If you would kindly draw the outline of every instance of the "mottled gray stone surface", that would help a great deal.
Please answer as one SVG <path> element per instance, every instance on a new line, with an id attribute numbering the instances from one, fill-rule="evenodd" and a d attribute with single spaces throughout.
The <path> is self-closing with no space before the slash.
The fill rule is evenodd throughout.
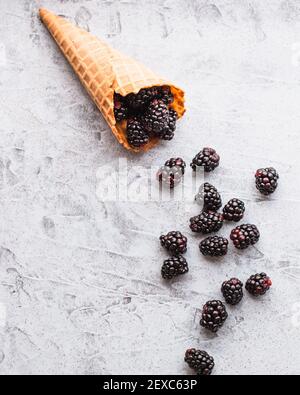
<path id="1" fill-rule="evenodd" d="M 0 0 L 0 55 L 0 292 L 0 373 L 5 374 L 102 374 L 189 373 L 183 361 L 184 349 L 193 346 L 208 350 L 216 359 L 216 374 L 295 374 L 300 372 L 300 265 L 299 231 L 300 67 L 300 2 L 296 0 L 245 1 L 241 0 L 151 0 L 85 0 Z M 130 155 L 118 144 L 38 18 L 37 11 L 40 6 L 45 6 L 57 13 L 62 14 L 186 88 L 188 113 L 180 125 L 176 139 L 144 155 Z M 103 202 L 95 195 L 99 185 L 96 175 L 100 167 L 108 163 L 117 170 L 118 158 L 128 158 L 129 167 L 159 165 L 173 155 L 183 156 L 188 162 L 203 146 L 215 146 L 222 155 L 222 166 L 208 179 L 220 188 L 226 201 L 234 196 L 243 198 L 248 206 L 246 220 L 259 226 L 263 237 L 257 246 L 239 254 L 231 248 L 228 256 L 219 263 L 207 261 L 200 256 L 197 245 L 200 239 L 192 235 L 188 228 L 188 219 L 200 210 L 189 202 Z M 243 280 L 256 271 L 266 271 L 274 279 L 272 292 L 259 301 L 247 296 L 238 308 L 229 308 L 230 316 L 227 323 L 217 336 L 209 335 L 199 327 L 200 308 L 208 299 L 221 297 L 219 289 L 223 279 L 237 275 Z M 159 248 L 158 238 L 160 233 L 179 228 L 190 237 L 188 257 L 191 270 L 186 277 L 167 285 L 160 279 L 160 267 L 167 254 Z M 281 174 L 280 190 L 268 200 L 256 193 L 252 175 L 258 167 L 274 165 Z M 136 170 L 129 181 L 133 183 L 140 174 Z M 226 226 L 222 233 L 228 235 L 232 226 Z"/>

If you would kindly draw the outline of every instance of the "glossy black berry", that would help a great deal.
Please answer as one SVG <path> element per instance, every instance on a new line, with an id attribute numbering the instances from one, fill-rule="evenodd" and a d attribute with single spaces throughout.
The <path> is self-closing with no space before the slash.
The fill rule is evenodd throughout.
<path id="1" fill-rule="evenodd" d="M 226 205 L 223 210 L 224 219 L 228 221 L 238 222 L 243 219 L 245 211 L 245 205 L 241 200 L 237 199 L 231 199 Z"/>
<path id="2" fill-rule="evenodd" d="M 165 103 L 160 100 L 155 99 L 149 106 L 147 111 L 142 119 L 143 119 L 144 126 L 147 131 L 156 134 L 160 138 L 160 134 L 164 132 L 168 126 L 169 122 L 169 111 L 168 107 Z"/>
<path id="3" fill-rule="evenodd" d="M 265 195 L 269 195 L 275 192 L 278 186 L 279 175 L 275 169 L 271 167 L 269 168 L 261 169 L 257 170 L 256 175 L 256 186 L 259 191 L 263 194 Z"/>
<path id="4" fill-rule="evenodd" d="M 268 275 L 264 273 L 259 273 L 261 274 L 256 274 L 250 277 L 247 282 L 246 285 L 246 289 L 251 295 L 256 296 L 261 296 L 266 294 L 270 289 L 272 285 L 272 281 Z"/>
<path id="5" fill-rule="evenodd" d="M 169 280 L 184 274 L 188 273 L 189 269 L 188 264 L 186 260 L 182 255 L 178 255 L 171 258 L 170 258 L 164 262 L 161 272 L 163 278 L 167 280 Z"/>
<path id="6" fill-rule="evenodd" d="M 186 162 L 181 158 L 172 158 L 167 161 L 166 160 L 165 166 L 171 168 L 177 168 L 177 167 L 181 169 L 182 175 L 184 175 L 186 167 Z"/>
<path id="7" fill-rule="evenodd" d="M 205 304 L 203 308 L 202 314 L 202 318 L 200 322 L 200 325 L 205 328 L 215 333 L 223 326 L 228 317 L 228 313 L 227 313 L 225 305 L 220 301 L 214 300 L 215 301 L 210 301 Z"/>
<path id="8" fill-rule="evenodd" d="M 227 254 L 228 250 L 228 245 L 229 243 L 227 239 L 222 237 L 214 236 L 215 237 L 210 237 L 204 240 L 200 243 L 200 249 L 201 253 L 205 256 L 217 257 L 224 256 Z"/>
<path id="9" fill-rule="evenodd" d="M 210 211 L 206 212 L 204 211 L 198 216 L 194 217 L 190 219 L 190 228 L 193 232 L 198 233 L 207 234 L 215 232 L 217 232 L 222 228 L 223 224 L 223 215 L 219 213 L 217 213 Z"/>
<path id="10" fill-rule="evenodd" d="M 173 254 L 177 254 L 176 255 L 185 253 L 187 250 L 187 239 L 182 233 L 177 231 L 174 231 L 160 237 L 161 245 L 164 247 Z"/>
<path id="11" fill-rule="evenodd" d="M 209 183 L 204 183 L 200 188 L 198 193 L 195 198 L 198 204 L 202 206 L 204 210 L 213 211 L 218 211 L 222 206 L 222 201 L 221 196 L 217 189 L 212 185 Z"/>
<path id="12" fill-rule="evenodd" d="M 186 351 L 185 357 L 185 361 L 191 369 L 193 369 L 198 375 L 207 376 L 211 375 L 215 365 L 214 360 L 214 358 L 210 356 L 207 352 L 201 350 L 197 350 L 193 348 Z"/>
<path id="13" fill-rule="evenodd" d="M 217 168 L 219 165 L 220 161 L 220 157 L 214 149 L 210 148 L 205 148 L 200 152 L 199 152 L 193 160 L 191 164 L 192 169 L 195 171 L 199 168 L 204 168 L 205 173 L 206 172 L 210 172 Z"/>
<path id="14" fill-rule="evenodd" d="M 120 122 L 128 118 L 128 108 L 125 102 L 125 100 L 121 95 L 115 94 L 114 99 L 114 113 L 116 121 L 116 122 Z"/>
<path id="15" fill-rule="evenodd" d="M 138 118 L 132 118 L 128 120 L 127 125 L 127 140 L 130 146 L 134 148 L 139 148 L 145 145 L 149 142 L 149 135 L 145 130 L 140 121 Z"/>
<path id="16" fill-rule="evenodd" d="M 255 225 L 245 224 L 244 224 L 232 230 L 231 235 L 231 239 L 237 249 L 241 249 L 242 250 L 247 248 L 252 245 L 254 245 L 259 241 L 260 237 L 260 233 L 258 229 Z"/>
<path id="17" fill-rule="evenodd" d="M 158 88 L 156 87 L 152 87 L 154 88 L 149 88 L 140 90 L 137 94 L 133 94 L 133 93 L 126 96 L 126 103 L 130 110 L 135 113 L 140 113 L 146 110 L 152 100 L 158 97 Z"/>
<path id="18" fill-rule="evenodd" d="M 242 301 L 243 297 L 243 284 L 240 280 L 236 278 L 232 278 L 232 279 L 223 283 L 221 290 L 226 302 L 227 303 L 231 305 L 236 305 L 240 303 Z"/>

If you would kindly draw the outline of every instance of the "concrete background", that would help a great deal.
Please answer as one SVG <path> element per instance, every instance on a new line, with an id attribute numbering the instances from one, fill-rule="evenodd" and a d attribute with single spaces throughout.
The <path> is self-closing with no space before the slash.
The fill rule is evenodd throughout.
<path id="1" fill-rule="evenodd" d="M 0 32 L 0 373 L 6 374 L 190 374 L 183 361 L 184 351 L 191 346 L 205 349 L 216 358 L 215 374 L 299 374 L 300 368 L 300 251 L 299 244 L 300 52 L 300 2 L 296 0 L 210 0 L 105 1 L 101 0 L 1 0 L 0 5 L 1 23 Z M 118 144 L 38 18 L 37 12 L 40 5 L 62 14 L 186 88 L 188 113 L 180 124 L 176 139 L 144 155 L 130 155 Z M 199 237 L 191 235 L 188 226 L 189 218 L 200 210 L 189 201 L 155 202 L 106 202 L 97 197 L 99 169 L 108 163 L 117 170 L 119 158 L 127 158 L 129 167 L 160 165 L 171 156 L 182 156 L 189 162 L 203 146 L 214 146 L 222 156 L 222 165 L 208 179 L 222 191 L 224 202 L 233 197 L 241 197 L 248 207 L 245 222 L 256 223 L 263 234 L 259 245 L 242 253 L 230 249 L 229 255 L 218 263 L 205 260 L 198 252 Z M 200 309 L 207 300 L 221 297 L 219 289 L 223 280 L 235 275 L 245 281 L 250 275 L 265 270 L 274 280 L 274 287 L 266 297 L 256 301 L 247 295 L 239 307 L 229 309 L 229 319 L 218 335 L 210 335 L 199 328 Z M 160 268 L 167 255 L 160 247 L 158 241 L 160 234 L 175 229 L 182 230 L 189 238 L 190 274 L 167 285 L 160 279 Z M 281 175 L 279 191 L 268 199 L 262 198 L 255 189 L 253 175 L 256 168 L 275 165 Z M 135 182 L 141 176 L 137 168 L 131 174 L 129 182 Z M 232 226 L 227 225 L 221 233 L 228 236 Z"/>

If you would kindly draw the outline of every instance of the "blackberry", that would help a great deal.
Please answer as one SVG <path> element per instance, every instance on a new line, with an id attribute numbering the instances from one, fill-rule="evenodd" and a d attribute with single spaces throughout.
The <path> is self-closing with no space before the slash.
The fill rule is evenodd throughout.
<path id="1" fill-rule="evenodd" d="M 224 256 L 227 254 L 228 250 L 228 245 L 229 243 L 227 239 L 222 237 L 214 236 L 215 237 L 210 237 L 204 240 L 200 243 L 200 249 L 201 253 L 205 256 L 217 257 Z"/>
<path id="2" fill-rule="evenodd" d="M 186 166 L 186 164 L 184 160 L 180 158 L 170 158 L 165 164 L 165 166 L 171 168 L 171 169 L 177 167 L 181 169 L 182 173 L 182 175 L 184 175 Z"/>
<path id="3" fill-rule="evenodd" d="M 218 191 L 214 186 L 209 183 L 204 183 L 200 188 L 198 193 L 195 198 L 196 202 L 202 205 L 204 210 L 217 211 L 218 211 L 218 209 L 222 207 L 222 200 L 220 195 Z"/>
<path id="4" fill-rule="evenodd" d="M 149 135 L 144 129 L 141 123 L 138 118 L 133 118 L 128 120 L 127 127 L 127 140 L 130 146 L 134 147 L 135 148 L 139 148 L 143 146 L 149 142 Z"/>
<path id="5" fill-rule="evenodd" d="M 128 118 L 128 110 L 127 106 L 124 101 L 124 99 L 121 95 L 117 94 L 115 94 L 114 99 L 114 113 L 116 121 L 116 122 L 120 122 Z"/>
<path id="6" fill-rule="evenodd" d="M 186 237 L 181 234 L 183 233 L 176 231 L 174 231 L 160 237 L 161 245 L 164 247 L 173 254 L 177 254 L 176 255 L 185 253 L 187 250 L 187 239 Z"/>
<path id="7" fill-rule="evenodd" d="M 241 249 L 242 250 L 247 248 L 251 245 L 254 245 L 259 241 L 260 237 L 260 233 L 258 229 L 255 225 L 244 224 L 234 229 L 231 233 L 231 239 L 237 249 Z"/>
<path id="8" fill-rule="evenodd" d="M 205 304 L 203 308 L 202 317 L 200 324 L 203 327 L 215 333 L 223 326 L 228 317 L 228 316 L 225 305 L 220 301 L 219 301 L 213 300 L 215 301 L 210 301 Z"/>
<path id="9" fill-rule="evenodd" d="M 264 273 L 260 273 L 262 274 L 257 274 L 250 277 L 247 282 L 246 285 L 246 289 L 248 292 L 254 296 L 261 296 L 266 294 L 272 286 L 272 282 L 270 278 Z"/>
<path id="10" fill-rule="evenodd" d="M 265 195 L 269 195 L 275 192 L 278 186 L 279 175 L 275 169 L 271 167 L 272 168 L 258 169 L 256 173 L 256 186 L 257 188 L 261 193 Z"/>
<path id="11" fill-rule="evenodd" d="M 223 210 L 224 219 L 228 220 L 229 221 L 239 222 L 244 217 L 245 209 L 245 205 L 241 200 L 237 199 L 231 199 L 226 205 Z"/>
<path id="12" fill-rule="evenodd" d="M 190 227 L 193 232 L 198 233 L 207 234 L 215 232 L 217 232 L 222 228 L 223 224 L 223 216 L 222 214 L 209 211 L 208 212 L 204 211 L 198 216 L 194 217 L 190 219 Z"/>
<path id="13" fill-rule="evenodd" d="M 198 374 L 198 375 L 207 376 L 211 375 L 215 365 L 214 360 L 214 358 L 210 356 L 207 352 L 199 350 L 197 350 L 193 348 L 186 351 L 185 357 L 185 361 L 191 369 L 195 370 Z"/>
<path id="14" fill-rule="evenodd" d="M 236 278 L 232 278 L 232 279 L 223 283 L 222 286 L 221 290 L 226 302 L 227 303 L 231 305 L 236 305 L 240 303 L 242 301 L 243 297 L 243 284 L 240 280 Z"/>
<path id="15" fill-rule="evenodd" d="M 182 255 L 178 255 L 171 258 L 165 261 L 162 268 L 161 273 L 163 278 L 167 280 L 169 280 L 181 275 L 188 273 L 189 269 L 188 264 L 186 260 Z"/>
<path id="16" fill-rule="evenodd" d="M 164 131 L 167 128 L 169 120 L 169 110 L 167 105 L 160 100 L 153 100 L 143 118 L 145 128 L 148 132 L 152 132 L 158 135 Z"/>
<path id="17" fill-rule="evenodd" d="M 130 94 L 126 97 L 126 101 L 129 108 L 134 112 L 140 112 L 144 111 L 149 104 L 154 98 L 158 96 L 158 92 L 159 92 L 157 87 L 153 87 L 151 88 L 144 89 L 140 90 L 137 94 Z"/>
<path id="18" fill-rule="evenodd" d="M 210 172 L 212 171 L 219 166 L 220 161 L 220 157 L 214 149 L 210 148 L 204 148 L 200 153 L 196 155 L 191 164 L 192 170 L 196 171 L 198 167 L 203 167 L 205 172 Z"/>
<path id="19" fill-rule="evenodd" d="M 169 112 L 169 119 L 167 125 L 162 131 L 158 132 L 156 132 L 156 136 L 163 140 L 167 141 L 171 141 L 174 138 L 176 129 L 176 124 L 178 117 L 178 115 L 176 111 L 172 109 L 170 109 Z"/>
<path id="20" fill-rule="evenodd" d="M 171 188 L 169 189 L 173 189 L 178 185 L 179 185 L 183 177 L 182 168 L 178 166 L 172 167 L 164 166 L 159 169 L 159 170 L 157 174 L 157 178 L 160 183 L 163 184 L 167 185 Z"/>
<path id="21" fill-rule="evenodd" d="M 171 91 L 171 88 L 168 86 L 163 86 L 165 87 L 160 87 L 158 91 L 158 96 L 165 104 L 170 105 L 174 102 L 174 96 Z"/>

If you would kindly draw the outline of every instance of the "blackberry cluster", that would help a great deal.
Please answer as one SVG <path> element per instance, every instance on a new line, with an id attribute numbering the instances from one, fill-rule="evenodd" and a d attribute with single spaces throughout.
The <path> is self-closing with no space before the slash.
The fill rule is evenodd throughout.
<path id="1" fill-rule="evenodd" d="M 265 273 L 261 273 L 252 276 L 249 278 L 246 284 L 246 290 L 251 294 L 254 296 L 260 296 L 265 295 L 272 285 L 272 280 Z"/>
<path id="2" fill-rule="evenodd" d="M 242 301 L 243 297 L 243 284 L 240 280 L 236 278 L 232 278 L 232 279 L 223 283 L 222 286 L 221 290 L 226 302 L 227 303 L 231 305 L 236 305 L 240 303 Z"/>
<path id="3" fill-rule="evenodd" d="M 226 221 L 231 221 L 238 222 L 242 219 L 243 219 L 245 211 L 245 205 L 241 200 L 237 199 L 231 199 L 226 205 L 223 210 L 224 219 L 228 220 Z"/>
<path id="4" fill-rule="evenodd" d="M 195 198 L 198 204 L 202 206 L 204 210 L 215 211 L 215 212 L 219 210 L 222 206 L 222 199 L 220 194 L 216 188 L 212 185 L 209 183 L 204 183 L 200 188 L 198 193 Z"/>
<path id="5" fill-rule="evenodd" d="M 144 129 L 141 122 L 138 118 L 133 118 L 128 120 L 127 127 L 127 138 L 128 142 L 131 146 L 135 148 L 139 148 L 148 143 L 149 141 L 149 135 Z"/>
<path id="6" fill-rule="evenodd" d="M 116 122 L 121 122 L 127 119 L 127 138 L 129 145 L 135 148 L 139 148 L 147 144 L 152 136 L 168 141 L 174 138 L 178 116 L 177 112 L 170 107 L 174 101 L 174 96 L 169 86 L 155 87 L 143 89 L 136 94 L 130 94 L 125 97 L 115 93 L 114 100 L 114 113 Z M 135 126 L 134 131 L 132 123 L 139 119 L 138 133 Z"/>
<path id="7" fill-rule="evenodd" d="M 271 167 L 272 168 L 258 169 L 256 173 L 256 186 L 257 188 L 261 193 L 265 195 L 269 195 L 275 192 L 278 186 L 279 175 L 275 169 Z"/>
<path id="8" fill-rule="evenodd" d="M 222 214 L 211 211 L 206 212 L 204 211 L 198 216 L 194 217 L 190 219 L 190 228 L 193 232 L 198 233 L 207 234 L 215 232 L 217 232 L 222 228 L 223 224 L 223 216 Z"/>
<path id="9" fill-rule="evenodd" d="M 195 171 L 199 168 L 204 168 L 205 173 L 206 172 L 210 172 L 217 168 L 219 165 L 220 161 L 220 157 L 214 149 L 210 148 L 204 148 L 203 150 L 199 152 L 193 160 L 191 164 L 192 169 Z"/>
<path id="10" fill-rule="evenodd" d="M 233 242 L 236 248 L 242 250 L 248 248 L 249 246 L 254 245 L 259 241 L 260 237 L 260 233 L 258 229 L 255 225 L 245 224 L 234 229 L 231 233 L 231 239 Z"/>
<path id="11" fill-rule="evenodd" d="M 227 313 L 225 305 L 220 301 L 214 300 L 215 301 L 210 301 L 205 304 L 203 308 L 202 314 L 202 318 L 200 322 L 200 325 L 205 328 L 215 333 L 223 326 L 228 317 L 228 313 Z"/>
<path id="12" fill-rule="evenodd" d="M 197 350 L 193 348 L 186 351 L 185 356 L 185 361 L 191 369 L 193 369 L 199 375 L 203 376 L 207 376 L 211 375 L 215 365 L 214 360 L 214 358 L 210 356 L 207 352 L 199 350 Z"/>
<path id="13" fill-rule="evenodd" d="M 178 255 L 171 258 L 165 261 L 162 268 L 161 273 L 162 273 L 162 277 L 167 280 L 170 280 L 178 276 L 188 273 L 189 269 L 188 264 L 186 260 L 182 255 Z"/>
<path id="14" fill-rule="evenodd" d="M 166 162 L 164 166 L 160 168 L 157 174 L 157 178 L 159 182 L 168 186 L 172 189 L 180 183 L 185 172 L 186 164 L 183 159 L 179 158 L 172 158 Z"/>
<path id="15" fill-rule="evenodd" d="M 205 256 L 217 257 L 224 256 L 227 254 L 228 250 L 228 245 L 229 243 L 227 239 L 222 237 L 214 236 L 215 237 L 210 237 L 204 240 L 200 243 L 200 249 L 201 253 Z"/>
<path id="16" fill-rule="evenodd" d="M 176 255 L 185 253 L 187 250 L 187 239 L 182 233 L 177 231 L 172 231 L 174 232 L 170 232 L 166 235 L 161 236 L 160 239 L 161 245 L 167 249 L 171 253 Z"/>

